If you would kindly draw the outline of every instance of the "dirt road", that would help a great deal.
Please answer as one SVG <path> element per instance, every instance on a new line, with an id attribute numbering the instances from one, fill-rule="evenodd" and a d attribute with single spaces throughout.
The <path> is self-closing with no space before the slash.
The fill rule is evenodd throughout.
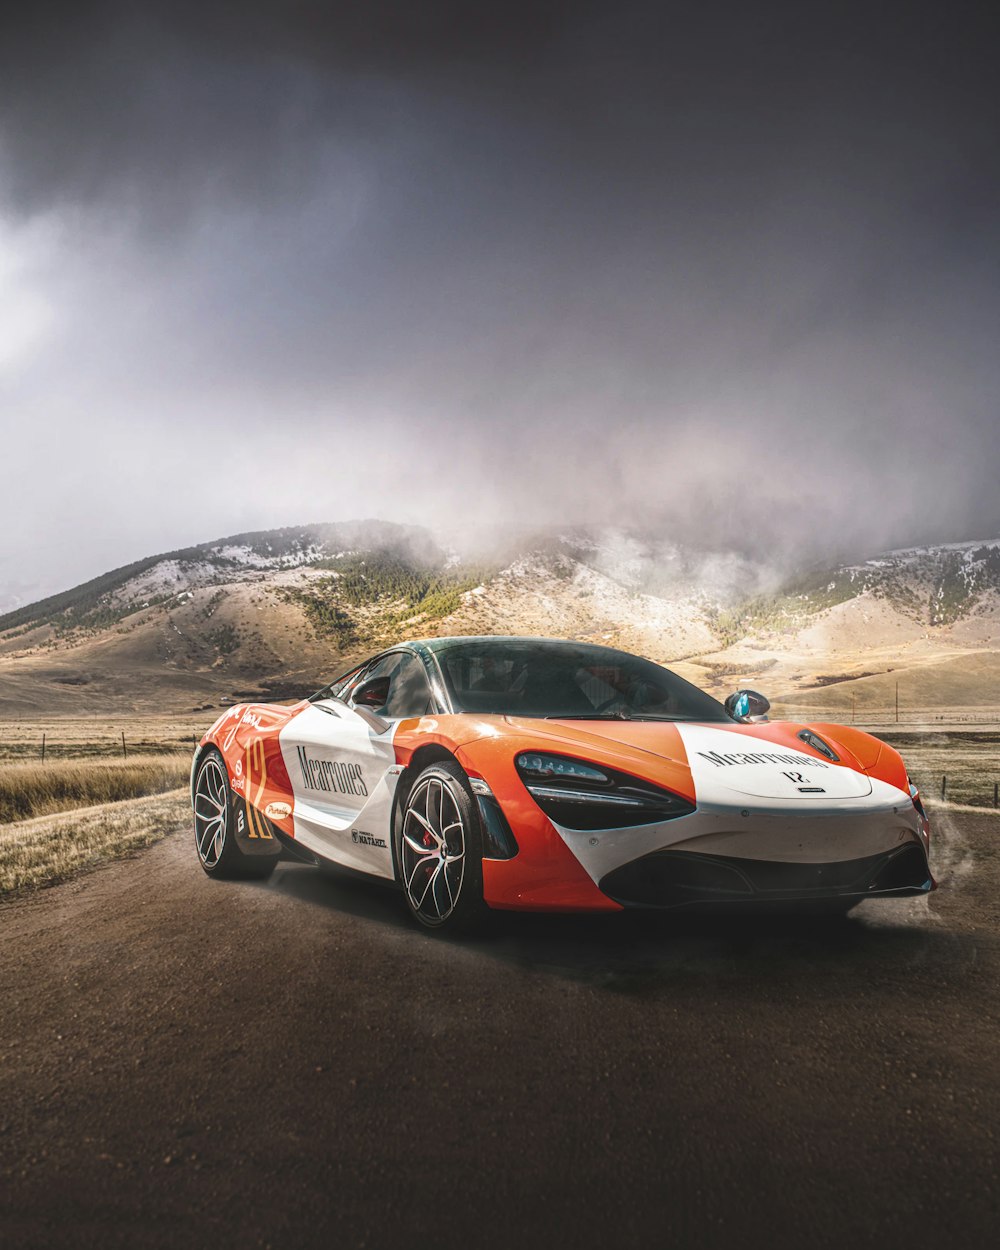
<path id="1" fill-rule="evenodd" d="M 844 922 L 507 918 L 492 938 L 459 944 L 414 932 L 392 892 L 284 865 L 267 885 L 212 883 L 198 868 L 185 830 L 132 859 L 0 909 L 0 1240 L 11 1247 L 392 1246 L 439 1247 L 753 1246 L 993 1246 L 1000 1202 L 1000 819 L 963 813 L 940 819 L 936 869 L 945 884 L 931 902 L 866 903 Z"/>

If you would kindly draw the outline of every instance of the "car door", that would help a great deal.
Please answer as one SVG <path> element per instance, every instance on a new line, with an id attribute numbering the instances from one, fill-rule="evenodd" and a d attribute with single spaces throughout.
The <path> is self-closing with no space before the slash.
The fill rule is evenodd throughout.
<path id="1" fill-rule="evenodd" d="M 389 878 L 393 876 L 390 825 L 398 769 L 392 740 L 396 724 L 403 715 L 421 714 L 429 706 L 430 690 L 421 662 L 409 652 L 390 652 L 356 673 L 352 680 L 338 688 L 338 696 L 318 699 L 296 717 L 281 736 L 281 749 L 294 792 L 294 827 L 296 840 L 325 858 L 362 871 Z M 390 679 L 386 704 L 373 708 L 353 704 L 352 693 L 377 676 Z"/>

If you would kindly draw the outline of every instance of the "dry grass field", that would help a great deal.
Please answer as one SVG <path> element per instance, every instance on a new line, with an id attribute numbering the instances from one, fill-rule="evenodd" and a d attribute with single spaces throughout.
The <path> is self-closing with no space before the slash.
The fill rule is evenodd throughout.
<path id="1" fill-rule="evenodd" d="M 188 784 L 191 759 L 189 751 L 153 752 L 125 758 L 74 751 L 65 756 L 48 754 L 45 761 L 17 756 L 0 758 L 0 895 L 60 881 L 78 872 L 152 843 L 189 818 Z M 74 745 L 80 749 L 86 744 L 81 739 Z"/>
<path id="2" fill-rule="evenodd" d="M 127 800 L 176 789 L 185 785 L 189 776 L 190 758 L 188 754 L 175 753 L 143 756 L 129 759 L 49 759 L 44 762 L 26 762 L 0 763 L 0 824 L 24 820 L 90 806 Z"/>
<path id="3" fill-rule="evenodd" d="M 112 859 L 121 857 L 149 845 L 187 823 L 191 815 L 187 788 L 128 801 L 105 804 L 0 826 L 0 897 L 58 882 Z"/>
<path id="4" fill-rule="evenodd" d="M 1000 787 L 1000 732 L 969 729 L 944 733 L 933 731 L 924 732 L 898 731 L 894 729 L 872 730 L 898 749 L 906 762 L 910 777 L 927 799 L 940 804 L 943 796 L 951 803 L 991 809 L 994 803 L 994 786 Z M 942 797 L 942 784 L 946 777 L 945 792 Z"/>
<path id="5" fill-rule="evenodd" d="M 192 754 L 195 744 L 223 710 L 218 707 L 204 712 L 173 715 L 127 715 L 119 717 L 57 716 L 35 719 L 0 720 L 0 765 L 18 760 L 41 761 L 44 742 L 45 759 L 116 758 L 177 753 Z"/>

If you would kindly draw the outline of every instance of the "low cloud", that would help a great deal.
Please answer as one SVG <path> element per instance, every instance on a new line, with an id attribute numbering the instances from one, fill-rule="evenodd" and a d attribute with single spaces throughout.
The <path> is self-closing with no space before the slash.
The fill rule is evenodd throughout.
<path id="1" fill-rule="evenodd" d="M 973 9 L 948 15 L 911 5 L 870 15 L 754 12 L 717 4 L 683 20 L 654 5 L 475 8 L 458 4 L 333 6 L 306 3 L 230 5 L 35 5 L 0 53 L 0 273 L 5 285 L 0 348 L 0 416 L 10 476 L 0 506 L 8 544 L 0 582 L 57 588 L 147 553 L 250 528 L 364 515 L 433 525 L 459 544 L 530 527 L 598 522 L 785 565 L 920 541 L 1000 533 L 997 469 L 998 192 L 988 42 Z"/>

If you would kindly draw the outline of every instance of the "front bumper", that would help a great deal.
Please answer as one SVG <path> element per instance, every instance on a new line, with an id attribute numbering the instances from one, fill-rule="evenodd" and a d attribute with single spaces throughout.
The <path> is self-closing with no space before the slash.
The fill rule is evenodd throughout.
<path id="1" fill-rule="evenodd" d="M 658 850 L 607 873 L 599 882 L 599 889 L 622 906 L 665 909 L 700 905 L 842 901 L 926 894 L 935 887 L 922 846 L 911 841 L 908 845 L 860 858 L 833 862 L 795 862 L 740 858 L 676 850 Z"/>

